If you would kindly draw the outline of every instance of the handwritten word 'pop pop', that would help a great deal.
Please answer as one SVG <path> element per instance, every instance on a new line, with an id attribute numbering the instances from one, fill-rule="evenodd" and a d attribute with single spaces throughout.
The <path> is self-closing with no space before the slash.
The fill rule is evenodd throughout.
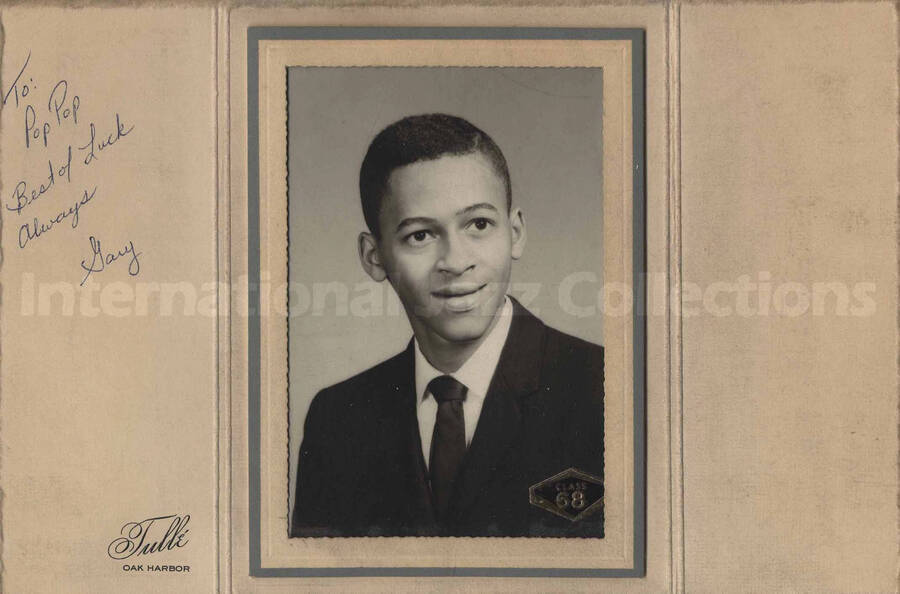
<path id="1" fill-rule="evenodd" d="M 99 194 L 97 184 L 85 184 L 67 193 L 65 197 L 47 203 L 46 212 L 30 212 L 39 208 L 57 188 L 70 186 L 78 176 L 78 170 L 88 168 L 134 130 L 134 125 L 129 125 L 118 112 L 112 111 L 96 121 L 86 121 L 82 109 L 82 99 L 73 89 L 67 79 L 62 78 L 50 85 L 39 84 L 30 73 L 31 52 L 29 52 L 19 72 L 3 95 L 2 103 L 5 108 L 13 108 L 21 124 L 22 141 L 28 161 L 37 158 L 47 161 L 44 173 L 17 180 L 6 202 L 6 209 L 21 215 L 27 211 L 31 219 L 21 224 L 18 233 L 18 248 L 23 249 L 56 228 L 67 218 L 74 230 L 80 221 L 79 213 Z"/>

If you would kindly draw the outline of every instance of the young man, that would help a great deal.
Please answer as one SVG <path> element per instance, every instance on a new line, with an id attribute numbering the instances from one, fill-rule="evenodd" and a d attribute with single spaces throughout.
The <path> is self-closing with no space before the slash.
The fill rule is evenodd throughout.
<path id="1" fill-rule="evenodd" d="M 512 262 L 522 256 L 527 234 L 522 210 L 513 206 L 508 168 L 502 152 L 488 135 L 462 118 L 440 114 L 408 117 L 387 127 L 373 139 L 360 169 L 360 195 L 368 230 L 358 237 L 362 267 L 376 281 L 388 280 L 398 295 L 412 327 L 413 338 L 404 352 L 320 393 L 314 398 L 307 416 L 299 460 L 291 536 L 603 536 L 603 348 L 547 327 L 507 294 Z M 577 477 L 533 487 L 571 468 L 577 469 Z"/>

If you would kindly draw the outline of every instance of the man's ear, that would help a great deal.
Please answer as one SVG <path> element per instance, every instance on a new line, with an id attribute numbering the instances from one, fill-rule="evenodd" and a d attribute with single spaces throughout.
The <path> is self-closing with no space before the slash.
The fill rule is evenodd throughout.
<path id="1" fill-rule="evenodd" d="M 360 261 L 365 271 L 372 279 L 378 282 L 384 281 L 387 276 L 378 250 L 378 241 L 370 232 L 361 232 L 358 238 L 358 249 Z"/>
<path id="2" fill-rule="evenodd" d="M 511 255 L 512 259 L 517 260 L 522 256 L 526 241 L 526 227 L 523 212 L 518 208 L 512 208 L 509 215 L 511 227 L 512 237 Z"/>

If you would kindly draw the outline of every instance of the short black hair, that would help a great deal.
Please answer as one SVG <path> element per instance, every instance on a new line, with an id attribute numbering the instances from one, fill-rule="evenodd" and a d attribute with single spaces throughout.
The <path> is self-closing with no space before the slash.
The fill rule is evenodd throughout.
<path id="1" fill-rule="evenodd" d="M 406 117 L 389 125 L 376 135 L 369 146 L 361 165 L 359 181 L 361 203 L 366 224 L 375 237 L 380 237 L 379 221 L 382 202 L 390 175 L 396 169 L 416 162 L 434 160 L 447 155 L 461 156 L 479 152 L 486 157 L 504 184 L 506 192 L 507 209 L 511 208 L 512 195 L 510 177 L 506 160 L 498 146 L 488 134 L 461 117 L 438 113 Z"/>

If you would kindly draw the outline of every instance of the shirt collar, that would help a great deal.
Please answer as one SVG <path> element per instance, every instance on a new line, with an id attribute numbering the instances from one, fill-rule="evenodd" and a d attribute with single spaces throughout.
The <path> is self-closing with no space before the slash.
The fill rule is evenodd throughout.
<path id="1" fill-rule="evenodd" d="M 495 371 L 504 345 L 508 336 L 513 316 L 513 308 L 508 295 L 498 314 L 499 318 L 493 329 L 477 349 L 456 372 L 449 374 L 468 388 L 468 396 L 484 399 Z M 421 351 L 417 340 L 415 344 L 415 373 L 416 391 L 419 404 L 423 401 L 428 384 L 434 378 L 445 374 L 432 366 Z"/>

